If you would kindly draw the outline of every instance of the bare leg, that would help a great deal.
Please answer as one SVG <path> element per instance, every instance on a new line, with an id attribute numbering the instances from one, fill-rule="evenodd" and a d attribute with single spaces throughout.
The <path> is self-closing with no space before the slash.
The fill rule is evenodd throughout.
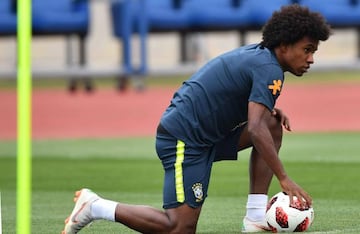
<path id="1" fill-rule="evenodd" d="M 271 170 L 266 163 L 258 153 L 255 148 L 253 148 L 251 154 L 249 170 L 250 180 L 250 185 L 249 192 L 252 194 L 267 194 L 273 175 Z M 271 132 L 277 151 L 279 151 L 281 146 L 282 138 L 282 127 L 279 121 L 275 118 L 271 118 L 271 122 L 269 123 Z M 247 125 L 239 139 L 238 149 L 241 150 L 252 146 L 252 143 L 248 134 L 247 129 Z"/>
<path id="2" fill-rule="evenodd" d="M 253 148 L 251 154 L 249 170 L 250 180 L 250 185 L 249 192 L 252 194 L 267 194 L 273 175 L 272 171 L 271 170 L 266 163 L 260 156 L 256 150 L 257 149 Z"/>
<path id="3" fill-rule="evenodd" d="M 191 234 L 196 232 L 196 227 L 199 216 L 200 215 L 201 207 L 197 208 L 192 208 L 185 204 L 173 209 L 168 209 L 164 211 L 159 210 L 148 206 L 136 205 L 131 205 L 119 203 L 116 208 L 115 216 L 115 220 L 133 229 L 142 233 L 178 233 Z"/>
<path id="4" fill-rule="evenodd" d="M 265 216 L 268 190 L 273 176 L 273 173 L 266 163 L 256 149 L 253 145 L 248 132 L 247 126 L 246 125 L 243 131 L 238 142 L 238 151 L 242 150 L 246 148 L 252 147 L 252 150 L 250 158 L 249 171 L 250 182 L 249 187 L 249 193 L 247 202 L 246 207 L 246 214 L 243 223 L 242 230 L 246 232 L 257 232 L 262 231 L 269 230 L 267 225 L 265 221 Z M 277 151 L 279 151 L 281 145 L 282 137 L 282 127 L 279 121 L 276 120 L 276 118 L 271 118 L 269 125 L 271 134 Z"/>
<path id="5" fill-rule="evenodd" d="M 263 159 L 261 155 L 260 156 L 254 147 L 251 154 L 249 171 L 250 177 L 250 193 L 257 194 L 267 194 L 273 175 L 273 173 L 266 163 Z M 272 136 L 277 152 L 279 152 L 281 146 L 282 140 L 282 127 L 280 123 L 276 118 L 272 118 L 272 121 L 270 121 L 270 128 Z"/>

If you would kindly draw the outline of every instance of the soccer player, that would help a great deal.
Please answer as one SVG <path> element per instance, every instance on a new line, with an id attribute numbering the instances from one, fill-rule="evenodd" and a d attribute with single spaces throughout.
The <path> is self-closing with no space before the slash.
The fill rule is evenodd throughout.
<path id="1" fill-rule="evenodd" d="M 236 160 L 238 151 L 251 147 L 250 166 L 249 170 L 250 178 L 249 194 L 242 228 L 242 232 L 257 232 L 269 230 L 265 221 L 265 213 L 268 196 L 268 191 L 273 175 L 277 178 L 282 190 L 292 197 L 297 196 L 305 206 L 311 206 L 312 198 L 288 176 L 278 155 L 282 140 L 283 128 L 291 132 L 289 118 L 274 105 L 282 90 L 284 82 L 284 72 L 289 72 L 297 76 L 302 76 L 314 62 L 314 54 L 318 48 L 319 42 L 327 40 L 331 33 L 331 29 L 320 14 L 311 11 L 307 8 L 295 4 L 283 7 L 275 12 L 263 28 L 262 43 L 241 47 L 214 58 L 199 70 L 176 91 L 168 107 L 161 118 L 157 131 L 156 142 L 156 150 L 165 171 L 163 193 L 163 211 L 148 206 L 132 205 L 105 199 L 88 189 L 82 189 L 76 193 L 76 204 L 65 225 L 64 234 L 76 233 L 92 221 L 100 219 L 122 223 L 132 229 L 142 233 L 195 233 L 202 205 L 207 195 L 212 165 L 215 161 L 231 159 Z"/>

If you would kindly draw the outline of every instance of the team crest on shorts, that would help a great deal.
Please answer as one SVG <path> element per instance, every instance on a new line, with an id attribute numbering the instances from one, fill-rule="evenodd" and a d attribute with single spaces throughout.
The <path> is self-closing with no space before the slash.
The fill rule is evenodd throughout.
<path id="1" fill-rule="evenodd" d="M 196 202 L 202 202 L 203 200 L 203 193 L 202 184 L 200 183 L 195 183 L 192 187 L 192 189 L 194 193 L 195 199 L 196 197 Z"/>

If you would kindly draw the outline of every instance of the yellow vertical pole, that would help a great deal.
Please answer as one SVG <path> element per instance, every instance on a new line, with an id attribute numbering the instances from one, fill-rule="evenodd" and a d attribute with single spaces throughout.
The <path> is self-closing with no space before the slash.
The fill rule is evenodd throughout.
<path id="1" fill-rule="evenodd" d="M 17 211 L 17 222 L 16 226 L 18 234 L 27 234 L 31 233 L 31 180 L 32 176 L 31 169 L 32 166 L 31 161 L 31 107 L 32 102 L 31 83 L 31 40 L 32 30 L 31 7 L 31 0 L 17 0 L 17 42 L 18 56 L 17 79 Z"/>

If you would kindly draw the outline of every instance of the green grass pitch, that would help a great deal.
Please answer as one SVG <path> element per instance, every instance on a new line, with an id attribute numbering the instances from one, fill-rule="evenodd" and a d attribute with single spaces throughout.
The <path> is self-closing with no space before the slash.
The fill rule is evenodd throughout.
<path id="1" fill-rule="evenodd" d="M 63 222 L 73 207 L 72 197 L 75 190 L 82 187 L 89 187 L 104 197 L 120 201 L 138 204 L 146 204 L 161 208 L 162 202 L 162 168 L 155 154 L 153 138 L 133 138 L 129 139 L 97 139 L 33 141 L 33 183 L 32 206 L 32 233 L 60 233 L 63 227 Z M 360 156 L 359 133 L 295 134 L 285 134 L 281 155 L 288 173 L 311 194 L 314 200 L 315 220 L 309 232 L 317 233 L 360 233 L 360 191 L 359 180 Z M 214 165 L 208 199 L 203 208 L 198 227 L 198 233 L 240 233 L 241 220 L 244 214 L 248 185 L 247 169 L 249 150 L 239 154 L 239 160 L 235 162 L 221 162 Z M 3 140 L 0 144 L 0 187 L 2 198 L 2 211 L 3 233 L 15 233 L 16 221 L 16 142 Z M 84 229 L 83 233 L 134 233 L 121 225 L 104 221 L 97 221 L 89 228 Z M 273 180 L 270 195 L 280 191 L 277 181 Z"/>

